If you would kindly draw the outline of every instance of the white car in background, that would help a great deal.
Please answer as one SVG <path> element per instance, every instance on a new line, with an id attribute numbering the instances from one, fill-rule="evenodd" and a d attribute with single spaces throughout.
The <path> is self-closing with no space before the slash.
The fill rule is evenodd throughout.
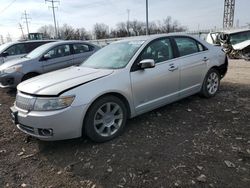
<path id="1" fill-rule="evenodd" d="M 217 32 L 212 32 L 207 35 L 206 41 L 211 44 L 215 45 L 219 45 L 223 47 L 224 51 L 227 53 L 229 58 L 234 59 L 244 59 L 249 61 L 250 59 L 250 29 L 231 29 L 233 30 L 228 30 Z"/>

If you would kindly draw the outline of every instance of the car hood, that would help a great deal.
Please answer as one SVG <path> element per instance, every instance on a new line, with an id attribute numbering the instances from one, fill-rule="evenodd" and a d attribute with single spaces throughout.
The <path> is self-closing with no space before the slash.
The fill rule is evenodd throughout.
<path id="1" fill-rule="evenodd" d="M 2 64 L 0 64 L 0 70 L 3 70 L 12 66 L 16 65 L 21 64 L 27 61 L 30 61 L 30 59 L 23 57 L 24 58 L 19 58 L 11 60 L 9 60 L 5 62 Z"/>
<path id="2" fill-rule="evenodd" d="M 245 41 L 231 46 L 233 46 L 233 49 L 237 50 L 241 50 L 245 48 L 250 45 L 250 40 L 247 40 Z"/>
<path id="3" fill-rule="evenodd" d="M 106 76 L 112 74 L 113 70 L 105 69 L 96 69 L 84 67 L 71 67 L 59 70 L 38 76 L 34 78 L 28 80 L 21 83 L 17 86 L 18 91 L 34 95 L 50 96 L 54 96 L 59 95 L 64 91 L 95 80 Z"/>

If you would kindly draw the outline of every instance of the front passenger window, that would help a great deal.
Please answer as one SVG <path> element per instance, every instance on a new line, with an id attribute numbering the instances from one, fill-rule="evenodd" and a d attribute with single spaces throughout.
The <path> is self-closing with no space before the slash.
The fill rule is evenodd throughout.
<path id="1" fill-rule="evenodd" d="M 56 58 L 57 58 L 66 56 L 71 55 L 70 48 L 70 46 L 68 45 L 60 45 L 62 46 L 58 46 L 51 50 L 46 54 L 49 54 L 51 59 Z"/>
<path id="2" fill-rule="evenodd" d="M 19 55 L 27 53 L 26 50 L 25 46 L 23 45 L 25 44 L 18 44 L 14 45 L 7 49 L 6 51 L 10 56 L 15 55 Z"/>
<path id="3" fill-rule="evenodd" d="M 169 39 L 159 39 L 161 40 L 154 41 L 148 46 L 145 48 L 141 55 L 140 60 L 148 59 L 152 59 L 156 62 L 155 63 L 163 62 L 173 58 L 173 53 L 170 41 Z"/>

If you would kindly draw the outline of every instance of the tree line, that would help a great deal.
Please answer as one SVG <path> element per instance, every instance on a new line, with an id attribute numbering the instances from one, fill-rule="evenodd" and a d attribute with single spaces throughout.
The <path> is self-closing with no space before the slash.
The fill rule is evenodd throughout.
<path id="1" fill-rule="evenodd" d="M 109 26 L 103 23 L 96 23 L 93 27 L 93 31 L 88 31 L 84 28 L 76 28 L 76 29 L 69 25 L 65 24 L 61 27 L 58 28 L 58 33 L 57 35 L 59 39 L 68 40 L 83 40 L 98 39 L 115 38 L 120 37 L 137 36 L 146 34 L 146 23 L 138 20 L 135 20 L 127 22 L 121 22 L 117 23 L 115 28 L 109 28 Z M 161 21 L 155 21 L 149 22 L 149 34 L 156 34 L 176 32 L 182 32 L 188 29 L 184 26 L 180 25 L 180 23 L 176 20 L 174 20 L 169 16 Z M 38 32 L 43 33 L 45 38 L 54 38 L 55 34 L 53 25 L 45 25 L 38 29 Z"/>

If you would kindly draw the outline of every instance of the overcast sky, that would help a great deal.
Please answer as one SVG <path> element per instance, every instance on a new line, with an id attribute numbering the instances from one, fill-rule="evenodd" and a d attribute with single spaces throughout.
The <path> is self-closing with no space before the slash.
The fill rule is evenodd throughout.
<path id="1" fill-rule="evenodd" d="M 130 21 L 135 19 L 143 21 L 145 20 L 145 0 L 60 0 L 60 4 L 57 4 L 58 8 L 56 11 L 56 15 L 59 25 L 66 23 L 74 27 L 83 27 L 90 31 L 95 23 L 104 23 L 110 26 L 110 28 L 115 27 L 116 23 L 127 20 L 127 9 L 130 9 Z M 179 21 L 182 26 L 187 26 L 189 30 L 203 29 L 214 28 L 214 27 L 221 28 L 223 20 L 223 12 L 224 0 L 149 0 L 149 21 L 161 20 L 169 16 Z M 16 38 L 21 35 L 21 31 L 18 27 L 18 23 L 21 23 L 24 27 L 24 32 L 27 33 L 26 26 L 21 18 L 24 11 L 26 10 L 30 18 L 30 32 L 36 32 L 39 27 L 48 24 L 53 24 L 52 9 L 48 9 L 49 3 L 45 4 L 45 0 L 0 0 L 0 35 L 6 36 L 9 33 L 11 37 Z M 250 4 L 250 0 L 236 0 L 235 23 L 238 19 L 241 27 L 242 26 L 250 22 L 250 15 L 249 10 Z"/>

